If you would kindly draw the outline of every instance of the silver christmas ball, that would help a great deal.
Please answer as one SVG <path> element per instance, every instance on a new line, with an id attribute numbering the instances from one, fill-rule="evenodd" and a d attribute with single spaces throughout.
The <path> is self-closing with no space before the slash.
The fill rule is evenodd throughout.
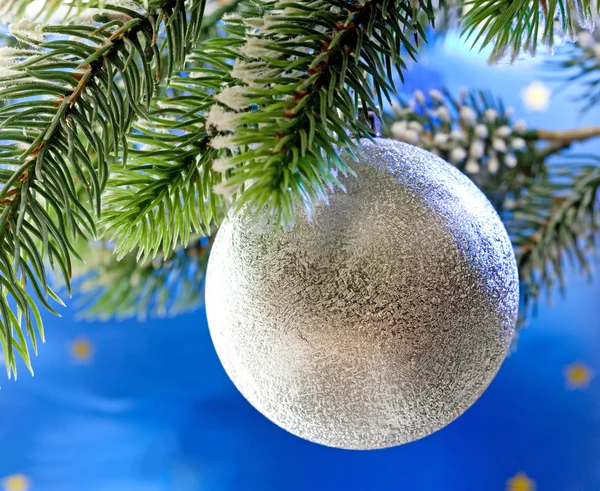
<path id="1" fill-rule="evenodd" d="M 359 177 L 345 179 L 346 192 L 332 195 L 329 205 L 319 204 L 309 220 L 299 216 L 291 232 L 272 227 L 260 231 L 241 216 L 223 224 L 216 238 L 207 271 L 206 306 L 210 331 L 218 356 L 230 378 L 251 404 L 272 421 L 297 436 L 329 446 L 351 449 L 370 449 L 388 447 L 416 440 L 444 427 L 471 406 L 491 382 L 507 353 L 514 331 L 518 307 L 518 282 L 516 262 L 509 239 L 498 215 L 478 188 L 454 167 L 430 153 L 410 145 L 390 140 L 363 141 L 364 162 L 351 164 Z"/>

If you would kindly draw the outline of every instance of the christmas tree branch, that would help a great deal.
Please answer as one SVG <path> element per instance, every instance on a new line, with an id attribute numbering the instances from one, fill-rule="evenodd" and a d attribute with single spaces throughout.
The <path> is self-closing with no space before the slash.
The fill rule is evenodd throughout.
<path id="1" fill-rule="evenodd" d="M 130 156 L 126 167 L 114 166 L 109 185 L 110 190 L 105 199 L 102 225 L 115 245 L 116 258 L 120 259 L 134 251 L 137 258 L 143 262 L 159 253 L 169 257 L 173 250 L 189 242 L 190 236 L 197 233 L 205 236 L 210 232 L 211 224 L 221 218 L 226 211 L 222 197 L 212 192 L 212 185 L 218 181 L 210 166 L 216 151 L 208 145 L 208 139 L 201 129 L 186 133 L 185 138 L 172 135 L 160 122 L 165 120 L 166 110 L 161 121 L 150 116 L 150 126 L 138 126 L 128 141 L 136 146 L 130 149 Z"/>
<path id="2" fill-rule="evenodd" d="M 424 3 L 415 9 L 409 4 L 371 0 L 362 4 L 317 2 L 295 3 L 275 2 L 265 4 L 266 14 L 259 19 L 252 11 L 230 21 L 230 31 L 241 41 L 236 62 L 228 71 L 232 81 L 221 90 L 207 117 L 207 124 L 229 139 L 228 149 L 221 153 L 220 167 L 225 170 L 221 191 L 232 196 L 238 208 L 257 210 L 267 207 L 276 220 L 288 225 L 293 222 L 295 203 L 302 202 L 309 209 L 314 201 L 326 199 L 328 187 L 339 184 L 335 173 L 350 171 L 337 156 L 336 145 L 354 149 L 353 137 L 365 135 L 368 129 L 358 122 L 356 106 L 375 109 L 391 91 L 392 66 L 400 72 L 404 65 L 400 54 L 403 47 L 410 56 L 416 53 L 411 38 L 425 37 L 423 28 L 416 19 L 418 11 L 431 9 Z M 203 52 L 197 52 L 199 63 L 209 61 Z M 257 101 L 259 117 L 249 103 Z M 246 30 L 253 25 L 260 25 L 260 30 Z M 244 147 L 243 155 L 237 152 L 236 147 Z M 208 45 L 209 49 L 216 51 L 220 47 Z"/>
<path id="3" fill-rule="evenodd" d="M 195 237 L 183 248 L 179 248 L 166 258 L 160 255 L 149 261 L 139 261 L 135 254 L 130 254 L 118 260 L 107 243 L 100 243 L 82 247 L 80 252 L 85 253 L 87 262 L 84 268 L 74 271 L 74 283 L 81 295 L 77 299 L 78 306 L 82 309 L 81 317 L 88 319 L 101 319 L 138 317 L 141 321 L 149 315 L 158 316 L 171 316 L 194 309 L 202 303 L 203 298 L 205 273 L 212 239 Z"/>
<path id="4" fill-rule="evenodd" d="M 89 20 L 94 25 L 40 25 L 20 21 L 11 25 L 11 33 L 30 47 L 2 48 L 3 65 L 11 67 L 0 75 L 0 96 L 9 102 L 0 109 L 0 156 L 3 166 L 0 176 L 0 282 L 2 286 L 0 339 L 8 372 L 17 372 L 13 347 L 31 369 L 25 334 L 26 330 L 35 351 L 36 343 L 35 324 L 43 340 L 41 316 L 30 294 L 30 289 L 40 303 L 53 312 L 46 296 L 59 300 L 46 282 L 46 259 L 52 269 L 60 271 L 68 288 L 73 258 L 78 256 L 72 242 L 76 236 L 93 237 L 96 233 L 95 220 L 76 191 L 78 186 L 84 189 L 93 210 L 98 215 L 101 207 L 101 194 L 108 179 L 108 161 L 119 159 L 126 148 L 122 141 L 135 117 L 144 117 L 141 104 L 150 104 L 159 74 L 159 50 L 157 46 L 159 20 L 164 17 L 165 25 L 184 33 L 188 15 L 181 7 L 183 2 L 166 0 L 144 12 L 116 6 L 109 7 Z M 183 58 L 182 39 L 169 44 L 169 58 L 173 66 Z"/>
<path id="5" fill-rule="evenodd" d="M 565 86 L 576 84 L 582 89 L 580 94 L 574 99 L 582 104 L 582 109 L 586 111 L 600 104 L 600 66 L 599 62 L 600 56 L 600 39 L 598 25 L 595 30 L 590 31 L 580 28 L 577 33 L 577 39 L 575 43 L 569 43 L 558 50 L 557 54 L 548 61 L 547 66 L 554 71 L 561 72 L 561 77 L 565 79 Z"/>
<path id="6" fill-rule="evenodd" d="M 164 147 L 159 152 L 143 155 L 116 180 L 108 183 L 116 194 L 136 192 L 126 200 L 113 199 L 108 204 L 105 227 L 118 231 L 115 237 L 118 254 L 125 254 L 141 246 L 144 254 L 161 251 L 168 253 L 164 240 L 165 233 L 155 233 L 150 225 L 169 221 L 164 230 L 177 230 L 180 224 L 194 222 L 191 212 L 186 218 L 177 198 L 167 210 L 167 196 L 179 196 L 177 188 L 182 179 L 176 179 L 172 193 L 168 179 L 162 179 L 164 191 L 160 202 L 155 191 L 157 175 L 149 183 L 146 168 L 170 173 L 169 166 L 188 176 L 195 159 L 204 178 L 194 202 L 211 202 L 216 193 L 230 200 L 238 211 L 243 208 L 249 213 L 265 209 L 274 221 L 289 225 L 293 222 L 295 206 L 301 202 L 308 210 L 316 200 L 325 200 L 331 187 L 339 184 L 337 174 L 351 172 L 337 156 L 339 145 L 356 151 L 356 137 L 367 134 L 369 129 L 358 120 L 358 107 L 373 108 L 391 93 L 392 69 L 401 71 L 404 66 L 401 56 L 404 51 L 413 57 L 417 41 L 424 38 L 424 27 L 415 19 L 419 12 L 434 14 L 430 5 L 422 3 L 415 7 L 404 1 L 370 0 L 364 3 L 336 1 L 296 2 L 271 1 L 242 4 L 239 16 L 230 17 L 225 28 L 230 36 L 210 40 L 202 44 L 190 58 L 190 75 L 173 81 L 172 87 L 186 94 L 166 101 L 154 114 L 169 112 L 159 123 L 173 130 L 154 139 L 154 144 Z M 211 206 L 211 213 L 201 213 L 205 229 L 224 212 Z M 127 213 L 132 202 L 137 213 Z"/>
<path id="7" fill-rule="evenodd" d="M 596 249 L 596 241 L 599 228 L 600 207 L 598 207 L 598 190 L 600 186 L 600 160 L 593 156 L 585 156 L 581 159 L 585 162 L 593 161 L 595 165 L 579 165 L 579 158 L 573 155 L 564 168 L 553 169 L 551 175 L 531 185 L 518 202 L 510 217 L 508 224 L 515 248 L 522 286 L 521 290 L 525 309 L 535 304 L 540 294 L 544 289 L 549 293 L 557 283 L 564 293 L 564 258 L 569 259 L 572 265 L 591 276 L 590 256 Z M 578 167 L 575 173 L 572 167 Z"/>
<path id="8" fill-rule="evenodd" d="M 501 214 L 510 232 L 517 256 L 522 285 L 524 309 L 534 305 L 543 288 L 550 292 L 556 283 L 562 284 L 562 261 L 565 256 L 573 259 L 585 271 L 589 271 L 589 263 L 586 255 L 593 249 L 599 211 L 596 198 L 600 168 L 600 160 L 593 156 L 572 156 L 563 153 L 573 143 L 600 136 L 597 127 L 566 131 L 527 130 L 523 121 L 512 122 L 512 110 L 490 96 L 480 92 L 465 92 L 459 97 L 452 97 L 448 92 L 432 91 L 427 96 L 417 91 L 411 99 L 396 106 L 395 115 L 387 118 L 387 135 L 425 148 L 452 162 L 476 182 Z M 551 144 L 539 147 L 539 143 L 547 141 Z"/>
<path id="9" fill-rule="evenodd" d="M 594 18 L 599 14 L 598 5 L 591 0 L 471 0 L 464 3 L 467 10 L 462 23 L 462 32 L 466 39 L 473 39 L 473 45 L 479 44 L 481 48 L 493 44 L 492 61 L 502 57 L 508 53 L 513 60 L 524 50 L 532 54 L 536 53 L 537 45 L 539 41 L 551 47 L 555 45 L 555 39 L 567 36 L 574 38 L 579 26 L 592 27 Z"/>
<path id="10" fill-rule="evenodd" d="M 15 22 L 22 19 L 28 19 L 33 21 L 45 23 L 50 21 L 55 24 L 79 20 L 83 15 L 84 19 L 94 9 L 97 13 L 106 8 L 111 11 L 118 6 L 129 8 L 133 5 L 137 5 L 141 9 L 148 10 L 153 6 L 159 6 L 161 2 L 156 0 L 132 0 L 126 3 L 117 1 L 113 2 L 106 0 L 48 0 L 32 2 L 31 0 L 4 0 L 0 6 L 0 16 L 5 19 L 11 22 Z"/>
<path id="11" fill-rule="evenodd" d="M 386 117 L 387 129 L 385 135 L 424 148 L 452 163 L 471 178 L 484 192 L 499 212 L 503 210 L 506 197 L 510 194 L 518 193 L 523 179 L 544 171 L 546 157 L 563 149 L 550 145 L 545 148 L 538 148 L 537 131 L 528 130 L 524 121 L 513 119 L 514 108 L 506 108 L 501 101 L 482 91 L 464 91 L 457 97 L 446 91 L 432 90 L 426 95 L 419 91 L 415 91 L 412 98 L 399 100 L 395 105 L 394 115 Z"/>

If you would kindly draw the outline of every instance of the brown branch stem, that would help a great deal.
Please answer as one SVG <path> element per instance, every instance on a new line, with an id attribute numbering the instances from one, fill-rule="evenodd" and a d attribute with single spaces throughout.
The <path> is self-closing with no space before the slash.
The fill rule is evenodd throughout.
<path id="1" fill-rule="evenodd" d="M 565 144 L 569 144 L 575 142 L 585 141 L 596 137 L 600 137 L 600 126 L 594 126 L 592 127 L 587 127 L 569 130 L 547 130 L 539 129 L 535 131 L 537 138 L 541 140 Z"/>

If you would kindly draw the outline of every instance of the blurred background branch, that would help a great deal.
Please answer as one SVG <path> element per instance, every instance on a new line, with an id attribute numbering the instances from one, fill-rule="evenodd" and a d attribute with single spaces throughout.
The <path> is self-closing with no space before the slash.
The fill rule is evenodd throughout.
<path id="1" fill-rule="evenodd" d="M 564 292 L 564 261 L 591 276 L 591 263 L 598 227 L 598 203 L 596 196 L 600 181 L 600 159 L 592 155 L 571 155 L 568 151 L 573 144 L 600 136 L 600 128 L 592 127 L 560 131 L 528 128 L 523 120 L 515 117 L 514 110 L 487 92 L 464 91 L 456 97 L 445 90 L 433 90 L 426 94 L 419 91 L 398 99 L 384 116 L 384 136 L 420 146 L 451 162 L 470 177 L 486 194 L 503 218 L 515 247 L 522 285 L 523 317 L 531 313 L 542 293 Z M 119 261 L 115 257 L 109 243 L 94 246 L 92 255 L 95 259 L 77 273 L 86 280 L 81 284 L 87 292 L 81 303 L 86 318 L 137 317 L 170 315 L 200 306 L 203 298 L 203 281 L 211 240 L 193 237 L 188 245 L 165 257 L 161 255 L 138 264 L 135 250 Z"/>

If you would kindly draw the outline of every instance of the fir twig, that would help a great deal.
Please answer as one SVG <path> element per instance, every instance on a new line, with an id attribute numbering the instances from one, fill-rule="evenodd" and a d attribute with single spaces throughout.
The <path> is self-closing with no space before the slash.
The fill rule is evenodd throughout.
<path id="1" fill-rule="evenodd" d="M 600 160 L 593 156 L 571 156 L 564 167 L 555 168 L 548 177 L 531 185 L 518 202 L 509 219 L 508 225 L 515 247 L 521 280 L 521 289 L 525 312 L 536 303 L 539 296 L 544 290 L 549 293 L 558 285 L 563 294 L 565 284 L 564 265 L 565 259 L 590 277 L 592 273 L 590 258 L 597 250 L 600 209 L 598 205 L 598 190 L 600 186 Z M 585 164 L 581 166 L 580 161 L 586 162 L 593 161 L 594 165 Z"/>
<path id="2" fill-rule="evenodd" d="M 513 60 L 524 50 L 532 55 L 536 53 L 538 42 L 553 47 L 557 39 L 567 36 L 574 40 L 576 31 L 582 26 L 592 28 L 594 19 L 599 12 L 597 3 L 589 0 L 471 0 L 464 3 L 468 10 L 463 18 L 462 33 L 467 40 L 472 40 L 472 45 L 482 48 L 488 45 L 493 45 L 491 61 L 495 61 L 508 53 Z"/>
<path id="3" fill-rule="evenodd" d="M 598 24 L 592 33 L 585 29 L 578 29 L 576 43 L 569 43 L 558 50 L 557 54 L 548 60 L 547 66 L 554 72 L 558 72 L 563 82 L 563 87 L 576 84 L 582 89 L 575 99 L 582 107 L 583 112 L 597 106 L 600 102 L 600 40 Z"/>
<path id="4" fill-rule="evenodd" d="M 95 25 L 43 25 L 21 22 L 11 25 L 11 32 L 30 48 L 2 48 L 3 64 L 11 67 L 0 75 L 0 97 L 9 102 L 0 109 L 0 158 L 3 165 L 0 174 L 0 279 L 2 294 L 0 298 L 0 337 L 8 374 L 16 373 L 15 349 L 31 370 L 25 332 L 29 335 L 33 348 L 37 349 L 35 325 L 43 341 L 42 319 L 30 291 L 40 303 L 56 314 L 47 297 L 59 300 L 46 281 L 46 259 L 52 268 L 60 271 L 68 289 L 73 257 L 78 256 L 72 244 L 76 236 L 94 237 L 97 232 L 93 213 L 100 214 L 102 192 L 107 182 L 109 160 L 126 160 L 124 138 L 133 119 L 145 116 L 141 106 L 150 104 L 159 75 L 158 25 L 163 17 L 168 29 L 177 29 L 186 36 L 187 14 L 180 0 L 163 0 L 145 12 L 107 5 L 102 13 L 94 17 Z M 172 67 L 183 60 L 185 41 L 178 39 L 170 42 L 168 51 Z M 89 212 L 77 192 L 78 186 L 84 190 L 94 212 Z"/>
<path id="5" fill-rule="evenodd" d="M 239 16 L 229 17 L 224 28 L 230 36 L 206 41 L 190 57 L 189 75 L 174 80 L 171 86 L 185 94 L 165 101 L 153 113 L 162 119 L 156 123 L 170 130 L 154 139 L 153 144 L 160 148 L 148 155 L 142 155 L 109 185 L 117 194 L 134 192 L 127 201 L 110 200 L 104 226 L 117 232 L 115 237 L 117 252 L 122 255 L 140 247 L 142 254 L 169 253 L 163 239 L 187 224 L 206 229 L 224 213 L 224 207 L 211 206 L 216 193 L 233 202 L 236 211 L 271 217 L 274 222 L 289 225 L 293 222 L 296 205 L 302 204 L 309 210 L 315 201 L 325 199 L 333 186 L 339 185 L 338 174 L 352 172 L 338 156 L 340 146 L 356 151 L 356 139 L 369 131 L 358 119 L 358 108 L 376 108 L 393 90 L 389 83 L 394 69 L 401 73 L 404 66 L 403 55 L 415 56 L 415 44 L 425 38 L 424 27 L 416 17 L 424 11 L 432 22 L 433 10 L 430 3 L 421 1 L 418 5 L 403 1 L 372 0 L 362 3 L 333 0 L 296 2 L 266 1 L 241 4 Z M 171 173 L 169 166 L 185 175 L 191 175 L 190 170 L 202 173 L 203 187 L 197 190 L 194 203 L 211 203 L 204 208 L 211 212 L 198 212 L 205 224 L 199 227 L 192 213 L 187 214 L 178 178 L 171 189 L 167 180 L 162 178 L 164 192 L 158 195 L 145 172 Z M 134 202 L 135 212 L 129 212 L 129 203 Z"/>
<path id="6" fill-rule="evenodd" d="M 178 249 L 167 258 L 159 256 L 150 261 L 139 262 L 135 254 L 130 254 L 118 261 L 111 247 L 104 243 L 84 247 L 87 263 L 83 269 L 74 273 L 74 282 L 80 294 L 77 304 L 82 310 L 80 316 L 86 319 L 120 319 L 132 317 L 142 320 L 149 316 L 171 316 L 195 309 L 203 303 L 204 280 L 210 247 L 213 241 L 206 238 L 195 238 L 184 248 Z"/>
<path id="7" fill-rule="evenodd" d="M 600 160 L 593 156 L 570 157 L 564 153 L 573 143 L 600 136 L 600 130 L 595 127 L 563 131 L 527 129 L 523 121 L 512 121 L 512 110 L 487 94 L 475 91 L 465 92 L 459 97 L 453 97 L 448 92 L 433 90 L 427 96 L 418 90 L 409 101 L 400 101 L 393 117 L 386 118 L 388 135 L 419 146 L 439 155 L 451 162 L 473 179 L 485 193 L 501 215 L 509 230 L 516 251 L 522 286 L 524 313 L 535 304 L 543 289 L 550 294 L 555 284 L 563 285 L 563 261 L 565 257 L 573 258 L 583 271 L 590 272 L 589 254 L 594 248 L 598 209 L 596 195 L 600 170 Z"/>

